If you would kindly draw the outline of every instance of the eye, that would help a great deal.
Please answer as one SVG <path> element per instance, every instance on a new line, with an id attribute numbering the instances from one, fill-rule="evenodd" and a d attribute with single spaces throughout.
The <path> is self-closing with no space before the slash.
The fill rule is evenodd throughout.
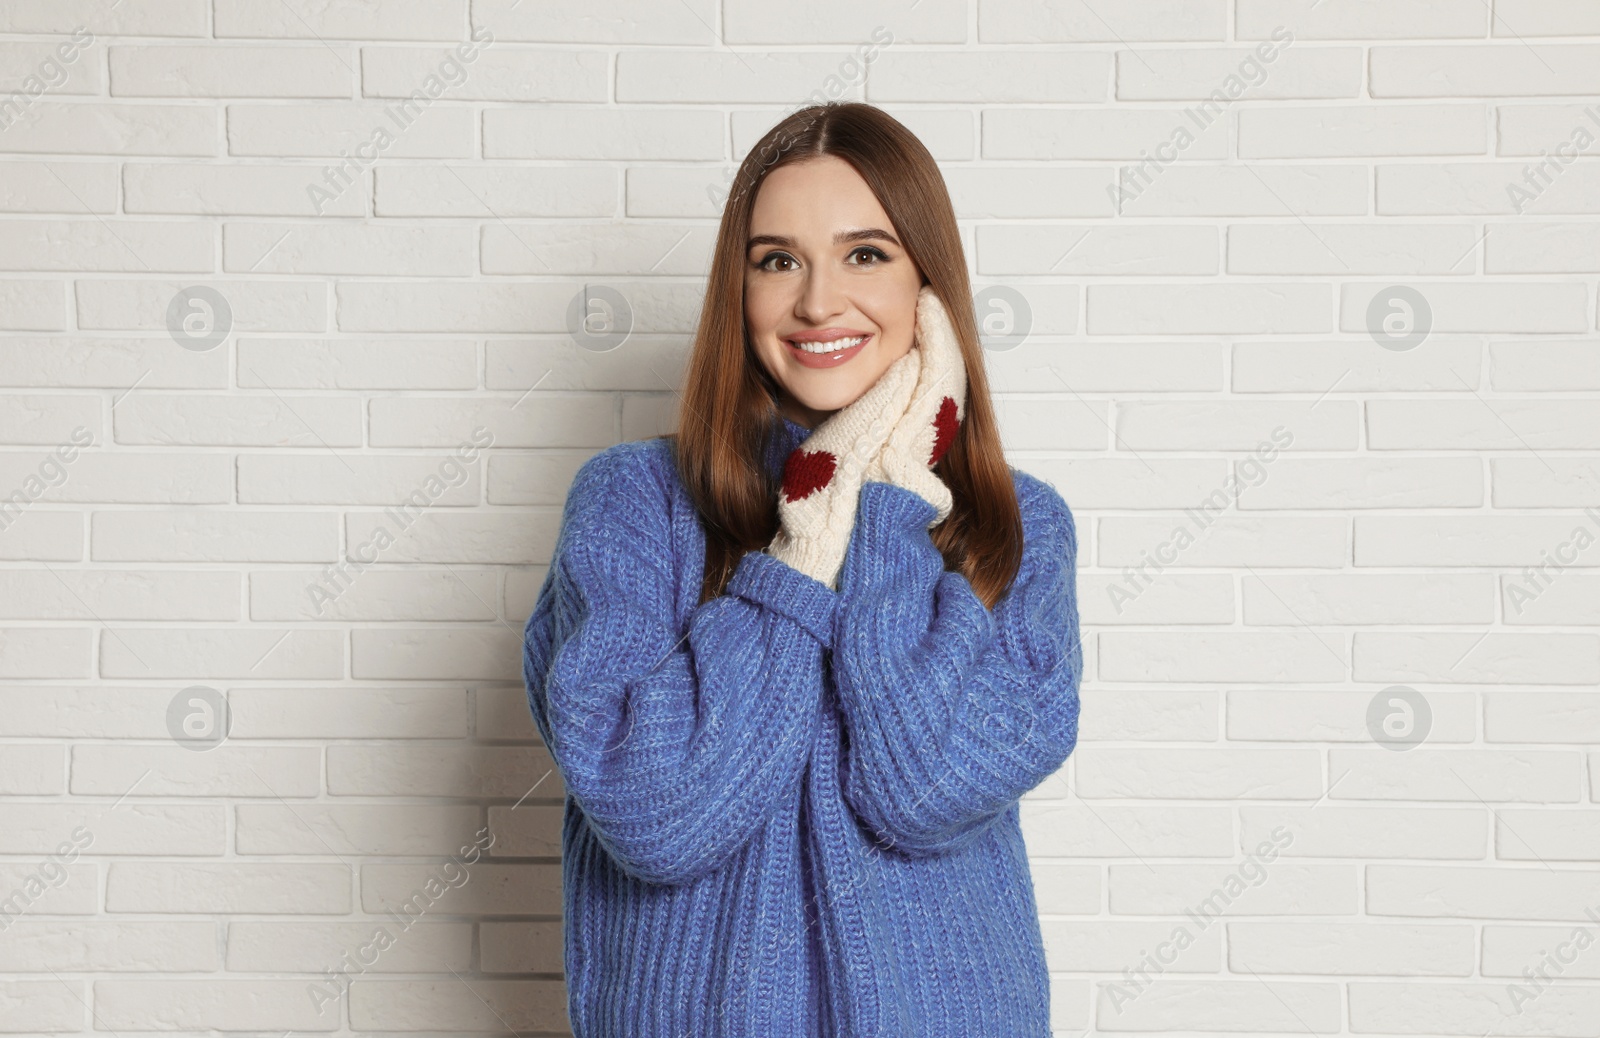
<path id="1" fill-rule="evenodd" d="M 875 247 L 863 245 L 858 247 L 850 253 L 851 256 L 865 253 L 879 261 L 888 261 L 887 255 Z M 876 265 L 864 263 L 856 265 Z"/>
<path id="2" fill-rule="evenodd" d="M 791 263 L 795 262 L 793 258 L 787 254 L 780 251 L 771 252 L 761 260 L 756 263 L 756 267 L 760 270 L 773 271 L 777 269 L 769 265 L 775 260 L 780 259 Z"/>

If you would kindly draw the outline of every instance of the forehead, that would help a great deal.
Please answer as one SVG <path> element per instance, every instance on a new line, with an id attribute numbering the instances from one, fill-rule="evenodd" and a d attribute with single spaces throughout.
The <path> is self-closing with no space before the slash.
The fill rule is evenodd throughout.
<path id="1" fill-rule="evenodd" d="M 867 183 L 849 163 L 832 156 L 824 156 L 783 166 L 773 171 L 763 180 L 752 209 L 751 228 L 753 234 L 780 234 L 804 241 L 824 243 L 837 231 L 850 228 L 889 226 L 887 214 Z"/>

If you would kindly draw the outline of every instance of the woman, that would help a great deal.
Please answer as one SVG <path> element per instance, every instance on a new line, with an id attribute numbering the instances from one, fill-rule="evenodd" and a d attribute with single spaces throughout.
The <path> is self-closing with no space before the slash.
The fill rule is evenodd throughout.
<path id="1" fill-rule="evenodd" d="M 1049 1037 L 1049 987 L 1031 878 L 1018 822 L 1018 798 L 1058 770 L 1076 743 L 1081 656 L 1074 588 L 1075 525 L 1052 487 L 1005 464 L 986 384 L 957 225 L 935 161 L 904 126 L 870 105 L 832 103 L 800 110 L 772 129 L 744 161 L 723 217 L 675 435 L 613 446 L 584 463 L 571 486 L 549 575 L 526 629 L 525 673 L 533 715 L 567 788 L 564 823 L 565 964 L 575 1038 Z"/>

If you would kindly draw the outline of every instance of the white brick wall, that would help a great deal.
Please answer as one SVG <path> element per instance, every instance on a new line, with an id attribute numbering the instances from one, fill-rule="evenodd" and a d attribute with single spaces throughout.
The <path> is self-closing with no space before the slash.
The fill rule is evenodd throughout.
<path id="1" fill-rule="evenodd" d="M 976 285 L 1027 303 L 1023 343 L 986 354 L 1013 462 L 1055 483 L 1078 514 L 1086 663 L 1080 748 L 1023 806 L 1051 967 L 1055 1032 L 1589 1035 L 1600 1018 L 1600 951 L 1556 952 L 1600 912 L 1600 7 L 1591 0 L 962 0 L 812 3 L 475 0 L 12 0 L 0 4 L 0 497 L 20 495 L 0 531 L 0 896 L 0 1032 L 541 1033 L 562 1031 L 559 785 L 523 701 L 519 650 L 573 472 L 598 449 L 664 428 L 731 167 L 775 119 L 816 92 L 882 103 L 940 159 L 965 234 Z M 594 353 L 565 334 L 573 293 L 599 283 L 625 295 L 635 322 L 625 347 Z M 1420 344 L 1378 341 L 1396 286 L 1422 300 Z M 200 751 L 174 737 L 224 699 L 232 712 L 226 740 Z M 180 342 L 181 292 L 198 287 L 228 312 L 194 310 L 191 338 L 224 324 L 221 342 Z M 848 59 L 886 29 L 894 40 L 856 77 Z M 450 858 L 488 831 L 495 845 L 466 871 Z M 357 962 L 381 926 L 396 938 L 369 968 Z M 438 100 L 396 111 L 433 74 Z M 426 917 L 406 930 L 392 913 L 410 899 Z M 1190 116 L 1216 90 L 1209 128 Z"/>

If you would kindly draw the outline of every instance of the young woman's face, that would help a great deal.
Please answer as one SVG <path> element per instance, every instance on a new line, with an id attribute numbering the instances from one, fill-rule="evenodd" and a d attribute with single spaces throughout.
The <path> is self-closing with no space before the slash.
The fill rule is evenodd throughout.
<path id="1" fill-rule="evenodd" d="M 849 163 L 830 155 L 777 168 L 764 179 L 753 208 L 745 278 L 745 324 L 754 352 L 781 388 L 779 411 L 813 429 L 832 412 L 853 402 L 912 347 L 917 297 L 923 278 L 899 243 L 887 214 L 865 181 Z"/>

